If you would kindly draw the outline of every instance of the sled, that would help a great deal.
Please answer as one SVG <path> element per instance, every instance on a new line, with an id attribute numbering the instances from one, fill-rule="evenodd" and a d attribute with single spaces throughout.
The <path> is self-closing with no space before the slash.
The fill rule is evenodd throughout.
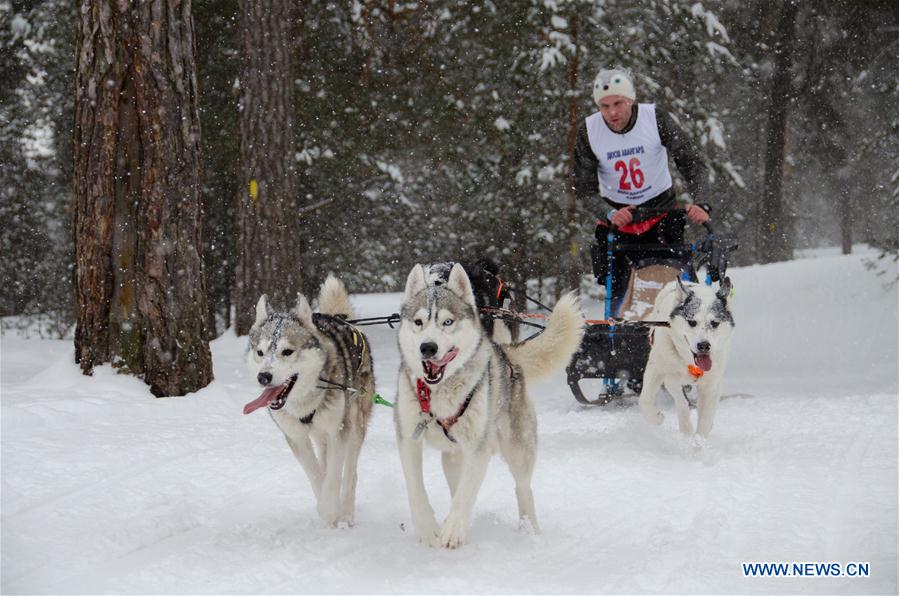
<path id="1" fill-rule="evenodd" d="M 668 324 L 664 321 L 648 321 L 657 293 L 668 283 L 679 277 L 686 281 L 696 281 L 697 269 L 705 269 L 705 284 L 710 284 L 724 278 L 729 254 L 737 245 L 732 238 L 715 234 L 710 223 L 706 222 L 705 227 L 707 234 L 693 244 L 639 246 L 640 251 L 655 254 L 632 264 L 629 270 L 628 289 L 620 306 L 613 313 L 612 298 L 613 267 L 607 267 L 605 282 L 604 318 L 588 321 L 582 342 L 566 370 L 568 384 L 576 400 L 585 405 L 606 405 L 629 394 L 639 394 L 650 349 L 650 335 L 654 327 Z M 618 253 L 636 248 L 632 244 L 625 247 L 616 242 L 616 230 L 610 227 L 606 257 L 611 264 Z M 646 219 L 665 211 L 635 209 L 635 218 Z M 587 391 L 580 384 L 585 380 L 594 380 Z"/>

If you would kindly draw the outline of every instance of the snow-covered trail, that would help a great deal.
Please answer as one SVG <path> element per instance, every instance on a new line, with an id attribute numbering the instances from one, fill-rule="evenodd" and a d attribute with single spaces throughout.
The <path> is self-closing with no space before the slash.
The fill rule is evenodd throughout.
<path id="1" fill-rule="evenodd" d="M 538 411 L 541 446 L 533 487 L 543 532 L 536 536 L 518 530 L 512 479 L 501 460 L 494 460 L 480 493 L 467 545 L 455 552 L 420 548 L 409 530 L 409 513 L 389 409 L 378 407 L 361 459 L 356 527 L 337 531 L 319 526 L 308 482 L 271 421 L 262 412 L 243 417 L 241 407 L 257 393 L 242 363 L 245 341 L 228 334 L 213 343 L 216 381 L 202 392 L 182 398 L 154 399 L 140 382 L 101 367 L 91 379 L 77 373 L 69 343 L 2 337 L 2 494 L 2 579 L 2 593 L 45 593 L 620 592 L 834 592 L 897 593 L 897 288 L 864 269 L 860 257 L 828 257 L 734 270 L 737 327 L 725 391 L 752 394 L 722 402 L 710 441 L 700 449 L 678 434 L 670 407 L 662 428 L 648 428 L 635 408 L 582 409 L 571 396 L 561 375 L 531 389 Z M 870 562 L 870 578 L 745 578 L 740 564 L 745 561 Z M 398 359 L 393 330 L 369 327 L 380 393 L 392 400 Z M 445 515 L 450 501 L 435 452 L 427 452 L 426 480 L 437 515 Z M 394 312 L 399 294 L 354 296 L 360 316 Z"/>

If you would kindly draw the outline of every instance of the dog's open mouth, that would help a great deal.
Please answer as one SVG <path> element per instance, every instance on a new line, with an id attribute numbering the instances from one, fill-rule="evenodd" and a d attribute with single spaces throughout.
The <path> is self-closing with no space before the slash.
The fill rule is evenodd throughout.
<path id="1" fill-rule="evenodd" d="M 459 351 L 455 346 L 441 359 L 436 361 L 432 359 L 422 360 L 422 364 L 424 372 L 424 379 L 427 384 L 436 384 L 441 380 L 444 374 L 446 366 L 455 358 Z"/>
<path id="2" fill-rule="evenodd" d="M 694 362 L 702 371 L 707 372 L 712 369 L 712 360 L 710 355 L 706 354 L 698 354 L 694 353 Z"/>
<path id="3" fill-rule="evenodd" d="M 297 375 L 294 375 L 283 384 L 271 387 L 266 387 L 260 396 L 251 402 L 245 405 L 243 412 L 246 415 L 262 407 L 267 406 L 273 410 L 277 410 L 283 407 L 286 401 L 287 396 L 293 387 L 297 379 Z"/>

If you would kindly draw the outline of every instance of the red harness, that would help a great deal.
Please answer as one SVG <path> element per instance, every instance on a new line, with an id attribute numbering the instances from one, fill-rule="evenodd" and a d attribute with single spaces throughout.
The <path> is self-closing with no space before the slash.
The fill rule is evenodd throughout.
<path id="1" fill-rule="evenodd" d="M 431 394 L 430 389 L 424 380 L 419 377 L 416 381 L 416 392 L 422 413 L 430 413 L 430 400 Z"/>
<path id="2" fill-rule="evenodd" d="M 441 419 L 436 419 L 436 421 L 443 429 L 448 439 L 453 442 L 456 442 L 449 434 L 449 430 L 459 419 L 463 415 L 470 403 L 475 391 L 480 386 L 480 382 L 471 392 L 455 414 L 447 418 Z M 416 393 L 420 406 L 421 412 L 433 415 L 430 411 L 431 392 L 429 387 L 423 379 L 419 378 L 416 381 Z"/>

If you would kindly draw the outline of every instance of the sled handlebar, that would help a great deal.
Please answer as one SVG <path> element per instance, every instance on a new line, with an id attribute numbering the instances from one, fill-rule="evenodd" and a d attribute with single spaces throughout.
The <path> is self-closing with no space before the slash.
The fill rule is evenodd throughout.
<path id="1" fill-rule="evenodd" d="M 683 212 L 687 209 L 683 207 L 665 208 L 642 208 L 638 206 L 632 208 L 633 222 L 641 222 L 655 216 L 676 212 Z M 711 224 L 711 218 L 701 224 L 709 234 L 714 234 L 714 230 Z M 618 227 L 610 223 L 609 228 L 612 233 L 617 233 Z"/>

